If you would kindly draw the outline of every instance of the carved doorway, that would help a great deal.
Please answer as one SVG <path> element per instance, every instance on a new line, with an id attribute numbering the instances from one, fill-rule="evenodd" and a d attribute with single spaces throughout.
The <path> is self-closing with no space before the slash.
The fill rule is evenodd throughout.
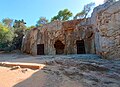
<path id="1" fill-rule="evenodd" d="M 44 44 L 38 44 L 37 47 L 37 55 L 44 55 Z"/>
<path id="2" fill-rule="evenodd" d="M 54 45 L 54 46 L 56 50 L 56 54 L 64 54 L 64 50 L 65 46 L 60 40 L 57 40 Z"/>
<path id="3" fill-rule="evenodd" d="M 77 49 L 77 54 L 85 54 L 85 49 L 84 40 L 78 40 L 76 41 Z"/>

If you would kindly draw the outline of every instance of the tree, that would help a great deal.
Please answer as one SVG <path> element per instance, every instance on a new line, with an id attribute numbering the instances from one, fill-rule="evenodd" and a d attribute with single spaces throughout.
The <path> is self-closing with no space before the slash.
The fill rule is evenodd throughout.
<path id="1" fill-rule="evenodd" d="M 43 26 L 43 25 L 48 23 L 48 20 L 44 17 L 40 17 L 38 21 L 37 22 L 36 26 L 39 27 L 39 26 Z"/>
<path id="2" fill-rule="evenodd" d="M 13 24 L 15 36 L 13 40 L 13 44 L 15 47 L 15 49 L 21 49 L 22 41 L 24 34 L 25 34 L 26 26 L 25 27 L 26 21 L 25 23 L 23 19 L 21 20 L 15 20 L 14 22 L 14 26 Z"/>
<path id="3" fill-rule="evenodd" d="M 71 18 L 73 14 L 72 15 L 72 11 L 71 13 L 68 9 L 63 9 L 65 10 L 60 10 L 58 13 L 58 15 L 53 17 L 52 19 L 51 17 L 51 21 L 57 20 L 64 21 L 69 20 L 70 16 Z"/>
<path id="4" fill-rule="evenodd" d="M 4 18 L 2 21 L 2 23 L 6 26 L 10 28 L 11 26 L 12 28 L 13 20 L 9 18 Z"/>
<path id="5" fill-rule="evenodd" d="M 75 19 L 81 19 L 85 17 L 85 11 L 83 9 L 82 11 L 76 14 L 74 18 Z"/>
<path id="6" fill-rule="evenodd" d="M 23 19 L 21 20 L 15 20 L 13 26 L 15 28 L 25 28 L 26 26 L 25 27 L 26 21 L 25 23 Z"/>
<path id="7" fill-rule="evenodd" d="M 0 51 L 2 49 L 3 50 L 5 48 L 10 46 L 12 42 L 14 35 L 14 33 L 7 27 L 0 23 Z"/>
<path id="8" fill-rule="evenodd" d="M 92 2 L 84 6 L 84 9 L 80 12 L 75 15 L 74 19 L 79 19 L 77 18 L 81 19 L 86 18 L 88 14 L 91 10 L 91 9 L 95 4 L 96 3 L 92 3 Z"/>

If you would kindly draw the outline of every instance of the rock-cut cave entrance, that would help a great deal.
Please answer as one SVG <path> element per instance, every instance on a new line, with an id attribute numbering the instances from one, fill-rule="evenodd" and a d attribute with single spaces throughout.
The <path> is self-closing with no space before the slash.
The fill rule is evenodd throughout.
<path id="1" fill-rule="evenodd" d="M 60 40 L 57 40 L 54 45 L 54 46 L 56 50 L 56 54 L 64 54 L 64 50 L 65 46 Z"/>
<path id="2" fill-rule="evenodd" d="M 77 54 L 85 54 L 85 49 L 84 40 L 78 40 L 76 41 L 77 49 Z"/>
<path id="3" fill-rule="evenodd" d="M 38 44 L 37 47 L 37 55 L 44 55 L 44 44 Z"/>

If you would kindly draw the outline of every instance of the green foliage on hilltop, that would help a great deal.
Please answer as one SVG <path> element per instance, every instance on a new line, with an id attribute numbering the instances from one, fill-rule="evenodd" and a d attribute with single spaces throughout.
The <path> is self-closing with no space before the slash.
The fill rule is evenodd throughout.
<path id="1" fill-rule="evenodd" d="M 47 21 L 46 17 L 40 17 L 38 21 L 37 22 L 36 27 L 43 26 L 43 25 L 48 23 L 48 19 Z"/>
<path id="2" fill-rule="evenodd" d="M 83 10 L 75 15 L 74 19 L 82 19 L 86 18 L 89 13 L 94 5 L 96 4 L 94 3 L 91 2 L 91 3 L 84 5 L 84 6 Z"/>
<path id="3" fill-rule="evenodd" d="M 70 17 L 72 17 L 73 13 L 67 9 L 63 9 L 65 10 L 60 10 L 57 15 L 51 18 L 51 21 L 59 20 L 60 21 L 64 21 L 69 20 Z"/>
<path id="4" fill-rule="evenodd" d="M 44 25 L 45 24 L 49 23 L 50 22 L 46 19 L 47 18 L 43 16 L 43 17 L 41 16 L 38 20 L 36 24 L 37 25 L 35 25 L 28 27 L 27 28 L 26 23 L 23 19 L 21 20 L 16 20 L 8 18 L 5 18 L 1 21 L 0 26 L 0 52 L 1 50 L 6 51 L 11 51 L 17 49 L 21 49 L 22 41 L 24 35 L 30 30 L 36 27 L 40 27 Z M 67 9 L 62 9 L 64 10 L 60 10 L 57 15 L 52 17 L 51 20 L 51 22 L 57 20 L 61 21 L 65 21 L 70 20 L 70 19 L 73 15 L 73 13 Z M 86 17 L 90 11 L 92 6 L 94 5 L 94 3 L 90 3 L 86 5 L 85 5 L 83 10 L 81 12 L 77 13 L 75 17 L 73 18 L 77 19 L 86 18 Z"/>

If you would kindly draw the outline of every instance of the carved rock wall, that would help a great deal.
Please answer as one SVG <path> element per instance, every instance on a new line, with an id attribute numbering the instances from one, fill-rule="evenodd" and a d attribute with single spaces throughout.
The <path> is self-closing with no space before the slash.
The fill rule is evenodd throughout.
<path id="1" fill-rule="evenodd" d="M 47 24 L 41 27 L 30 30 L 24 38 L 23 41 L 23 46 L 22 48 L 23 52 L 34 55 L 37 55 L 37 45 L 40 44 L 44 44 L 44 54 L 49 55 L 55 55 L 57 50 L 55 47 L 56 40 L 57 41 L 61 41 L 61 43 L 65 46 L 63 50 L 63 54 L 76 54 L 77 52 L 77 48 L 76 41 L 79 40 L 84 40 L 85 44 L 85 49 L 86 53 L 95 53 L 94 48 L 93 49 L 94 43 L 93 36 L 94 35 L 90 36 L 92 33 L 92 29 L 86 26 L 82 26 L 82 27 L 78 26 L 77 25 L 82 21 L 84 20 L 72 20 L 70 21 L 63 22 L 57 21 L 53 22 L 49 24 Z M 83 27 L 86 27 L 88 29 L 84 30 L 83 30 Z M 58 50 L 59 52 L 59 49 Z M 94 51 L 91 51 L 92 50 Z"/>
<path id="2" fill-rule="evenodd" d="M 118 2 L 106 2 L 106 3 L 95 8 L 93 11 L 91 18 L 89 18 L 84 20 L 78 19 L 80 20 L 73 20 L 64 22 L 56 21 L 45 25 L 41 27 L 30 30 L 23 39 L 22 51 L 33 55 L 37 55 L 37 50 L 38 52 L 37 45 L 39 44 L 43 44 L 44 46 L 44 54 L 49 55 L 54 55 L 59 51 L 60 53 L 67 54 L 77 54 L 78 50 L 78 45 L 76 43 L 82 40 L 83 40 L 85 48 L 85 53 L 95 53 L 103 56 L 106 58 L 120 58 L 120 1 L 116 1 Z M 62 47 L 61 46 L 61 50 L 58 44 L 58 49 L 56 49 L 55 43 L 60 43 Z M 80 46 L 79 48 L 82 49 Z M 57 41 L 59 42 L 56 42 Z"/>

